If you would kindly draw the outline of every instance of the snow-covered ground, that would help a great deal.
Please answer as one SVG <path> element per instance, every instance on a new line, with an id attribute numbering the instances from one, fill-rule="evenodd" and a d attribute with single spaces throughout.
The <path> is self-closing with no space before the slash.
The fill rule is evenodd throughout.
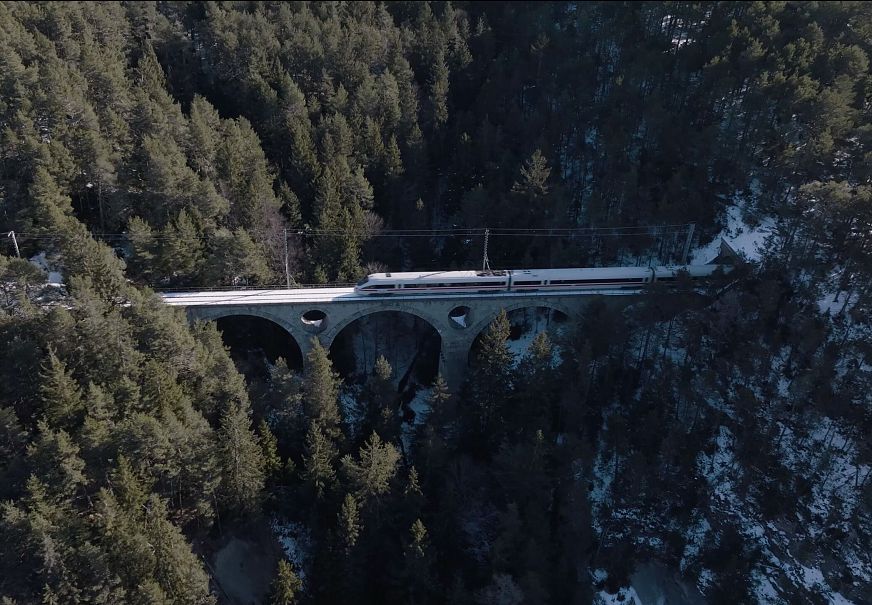
<path id="1" fill-rule="evenodd" d="M 707 264 L 719 255 L 722 238 L 736 251 L 750 261 L 759 261 L 766 238 L 771 235 L 775 222 L 770 218 L 764 218 L 757 226 L 750 226 L 744 219 L 743 204 L 738 203 L 728 207 L 726 211 L 726 227 L 709 243 L 691 251 L 690 258 L 690 264 Z"/>
<path id="2" fill-rule="evenodd" d="M 818 594 L 830 603 L 853 603 L 828 584 L 820 567 L 810 561 L 802 562 L 792 550 L 792 542 L 807 531 L 812 539 L 818 532 L 811 519 L 800 520 L 802 529 L 789 534 L 773 522 L 766 522 L 753 504 L 735 492 L 736 475 L 741 467 L 736 460 L 733 450 L 734 437 L 726 426 L 722 426 L 716 442 L 716 449 L 711 455 L 699 454 L 698 467 L 709 483 L 712 496 L 712 509 L 737 521 L 744 538 L 759 548 L 764 560 L 754 573 L 754 592 L 758 603 L 775 605 L 786 602 L 778 586 L 785 581 L 812 594 Z M 821 493 L 822 485 L 815 485 L 813 499 L 807 510 L 822 518 L 831 512 L 832 494 Z M 870 580 L 869 561 L 864 562 L 850 553 L 851 544 L 846 541 L 845 546 L 849 566 L 856 577 L 866 583 Z M 818 439 L 813 440 L 811 448 L 819 447 L 822 441 L 819 436 L 828 430 L 824 426 L 817 429 Z M 850 467 L 832 475 L 853 477 L 854 469 Z M 793 456 L 785 449 L 787 465 L 791 467 Z"/>
<path id="3" fill-rule="evenodd" d="M 63 276 L 47 258 L 45 252 L 40 252 L 39 254 L 30 258 L 29 261 L 47 273 L 47 283 L 50 285 L 63 285 Z"/>
<path id="4" fill-rule="evenodd" d="M 552 361 L 555 366 L 561 362 L 561 353 L 557 340 L 562 333 L 563 323 L 555 316 L 555 312 L 539 307 L 519 310 L 509 313 L 509 320 L 513 327 L 513 334 L 514 338 L 510 337 L 507 344 L 513 355 L 516 366 L 527 353 L 530 346 L 538 334 L 542 332 L 548 332 L 551 340 L 553 354 Z M 520 332 L 516 333 L 520 328 Z"/>
<path id="5" fill-rule="evenodd" d="M 643 603 L 632 586 L 619 589 L 615 594 L 603 590 L 595 595 L 594 605 L 647 605 L 649 604 Z"/>
<path id="6" fill-rule="evenodd" d="M 300 523 L 291 522 L 274 516 L 269 523 L 274 535 L 281 545 L 287 559 L 292 563 L 295 572 L 305 586 L 306 572 L 311 561 L 312 545 L 311 531 Z"/>

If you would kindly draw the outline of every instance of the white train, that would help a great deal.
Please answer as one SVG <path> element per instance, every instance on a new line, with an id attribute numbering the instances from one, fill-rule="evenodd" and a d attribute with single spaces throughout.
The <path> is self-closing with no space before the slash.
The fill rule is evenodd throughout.
<path id="1" fill-rule="evenodd" d="M 403 294 L 464 293 L 539 291 L 558 291 L 596 289 L 636 289 L 655 282 L 668 284 L 676 282 L 682 273 L 692 280 L 709 277 L 723 265 L 685 265 L 681 266 L 589 268 L 511 270 L 378 273 L 369 275 L 356 284 L 355 291 L 360 294 L 373 295 Z"/>

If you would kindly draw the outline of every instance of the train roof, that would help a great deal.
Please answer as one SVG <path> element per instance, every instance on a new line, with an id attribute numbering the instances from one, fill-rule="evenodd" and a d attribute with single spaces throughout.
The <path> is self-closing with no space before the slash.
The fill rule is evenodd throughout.
<path id="1" fill-rule="evenodd" d="M 367 276 L 371 279 L 402 279 L 406 280 L 423 279 L 433 279 L 435 280 L 457 278 L 471 278 L 480 277 L 479 272 L 473 271 L 431 271 L 429 272 L 402 272 L 374 273 Z"/>
<path id="2" fill-rule="evenodd" d="M 546 280 L 574 277 L 582 278 L 613 277 L 637 278 L 650 276 L 651 267 L 598 267 L 590 268 L 542 269 L 512 270 L 513 279 Z M 368 276 L 367 280 L 377 281 L 388 280 L 417 280 L 436 283 L 441 281 L 458 279 L 507 278 L 508 271 L 493 271 L 489 272 L 475 271 L 432 271 L 428 272 L 403 272 L 375 273 Z M 663 266 L 653 268 L 659 273 L 687 270 L 692 274 L 709 274 L 715 271 L 716 266 L 706 265 L 704 266 Z"/>

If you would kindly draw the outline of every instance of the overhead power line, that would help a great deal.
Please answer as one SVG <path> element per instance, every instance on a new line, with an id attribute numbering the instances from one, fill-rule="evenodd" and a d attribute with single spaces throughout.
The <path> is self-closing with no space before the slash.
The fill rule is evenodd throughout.
<path id="1" fill-rule="evenodd" d="M 691 224 L 665 225 L 610 227 L 543 228 L 502 228 L 392 230 L 382 230 L 377 232 L 332 230 L 308 230 L 286 231 L 287 236 L 312 237 L 415 238 L 462 237 L 468 238 L 486 235 L 506 237 L 513 236 L 559 238 L 582 236 L 609 237 L 658 236 L 687 233 Z M 59 239 L 65 235 L 59 232 L 21 233 L 16 231 L 18 240 L 42 241 Z M 105 241 L 128 241 L 131 237 L 126 233 L 93 233 L 92 235 Z M 153 241 L 166 241 L 179 239 L 173 235 L 155 234 L 146 239 Z M 198 233 L 194 238 L 204 241 L 211 241 L 213 237 Z"/>

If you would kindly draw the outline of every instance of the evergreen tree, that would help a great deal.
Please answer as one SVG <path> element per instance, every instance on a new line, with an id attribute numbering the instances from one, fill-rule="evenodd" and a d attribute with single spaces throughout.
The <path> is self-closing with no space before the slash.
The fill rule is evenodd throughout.
<path id="1" fill-rule="evenodd" d="M 404 545 L 404 555 L 402 567 L 397 581 L 404 595 L 403 601 L 407 603 L 426 603 L 432 599 L 432 592 L 434 588 L 433 565 L 427 530 L 420 519 L 416 519 L 411 526 L 408 537 Z"/>
<path id="2" fill-rule="evenodd" d="M 361 447 L 356 459 L 348 455 L 344 456 L 341 461 L 343 473 L 358 496 L 364 501 L 370 498 L 378 498 L 386 493 L 395 474 L 400 455 L 396 447 L 389 443 L 383 442 L 377 433 L 373 432 Z"/>
<path id="3" fill-rule="evenodd" d="M 222 417 L 218 435 L 220 464 L 222 473 L 220 493 L 225 503 L 232 511 L 242 514 L 254 512 L 258 508 L 262 494 L 264 479 L 264 464 L 263 453 L 252 430 L 248 407 L 231 401 Z"/>
<path id="4" fill-rule="evenodd" d="M 440 48 L 436 55 L 431 69 L 430 90 L 430 102 L 431 120 L 434 128 L 439 128 L 448 121 L 448 111 L 449 71 L 444 54 Z"/>
<path id="5" fill-rule="evenodd" d="M 335 470 L 333 466 L 333 462 L 337 454 L 334 445 L 317 422 L 313 420 L 306 437 L 302 476 L 312 487 L 318 500 L 323 498 L 328 488 L 332 486 L 335 479 Z"/>
<path id="6" fill-rule="evenodd" d="M 340 541 L 347 555 L 351 550 L 356 544 L 361 530 L 361 525 L 357 500 L 352 494 L 346 494 L 339 512 L 337 521 L 339 530 Z"/>
<path id="7" fill-rule="evenodd" d="M 203 254 L 201 237 L 192 219 L 185 210 L 181 210 L 175 220 L 168 226 L 162 235 L 162 243 L 159 254 L 159 261 L 162 274 L 169 276 L 174 282 L 189 283 L 195 279 L 201 263 Z"/>
<path id="8" fill-rule="evenodd" d="M 270 429 L 265 420 L 261 420 L 257 428 L 258 438 L 262 452 L 264 474 L 268 482 L 273 482 L 277 481 L 284 466 L 279 455 L 276 437 Z"/>
<path id="9" fill-rule="evenodd" d="M 366 384 L 364 396 L 368 403 L 367 416 L 369 426 L 390 441 L 399 436 L 400 428 L 400 420 L 396 390 L 391 380 L 391 376 L 393 371 L 387 359 L 380 355 L 377 359 L 371 375 Z"/>
<path id="10" fill-rule="evenodd" d="M 155 266 L 155 258 L 158 252 L 157 243 L 154 236 L 154 231 L 146 221 L 138 217 L 133 217 L 127 224 L 127 236 L 131 246 L 131 254 L 127 261 L 129 270 L 131 274 L 147 283 L 152 277 Z"/>
<path id="11" fill-rule="evenodd" d="M 145 534 L 154 552 L 155 567 L 154 578 L 172 602 L 190 605 L 207 605 L 215 602 L 214 597 L 210 594 L 208 577 L 200 562 L 192 552 L 181 531 L 168 520 L 166 503 L 152 495 L 147 504 L 144 522 Z"/>
<path id="12" fill-rule="evenodd" d="M 499 439 L 503 421 L 503 409 L 511 391 L 514 356 L 507 344 L 510 331 L 510 324 L 506 313 L 503 309 L 487 329 L 482 337 L 474 358 L 471 377 L 469 381 L 469 391 L 471 399 L 469 426 L 470 434 L 489 443 L 493 443 Z"/>
<path id="13" fill-rule="evenodd" d="M 34 173 L 33 180 L 29 187 L 29 195 L 31 202 L 28 210 L 29 216 L 21 216 L 18 220 L 27 228 L 33 229 L 37 232 L 52 233 L 65 228 L 72 215 L 72 208 L 71 199 L 65 195 L 49 171 L 42 167 L 38 167 Z"/>
<path id="14" fill-rule="evenodd" d="M 305 413 L 310 420 L 318 425 L 319 429 L 331 440 L 337 439 L 340 435 L 340 416 L 338 403 L 339 389 L 339 376 L 334 371 L 326 351 L 318 339 L 313 337 L 311 341 L 311 349 L 307 355 L 306 371 L 303 382 L 303 397 Z"/>
<path id="15" fill-rule="evenodd" d="M 69 434 L 61 430 L 53 430 L 44 420 L 37 424 L 38 436 L 27 448 L 28 466 L 36 479 L 44 486 L 47 493 L 56 498 L 70 498 L 89 481 L 84 472 L 85 463 L 80 456 L 81 450 Z"/>
<path id="16" fill-rule="evenodd" d="M 270 598 L 270 605 L 292 605 L 298 602 L 298 595 L 302 588 L 302 582 L 294 571 L 292 565 L 282 558 L 279 562 L 275 580 L 273 581 L 272 592 Z"/>
<path id="17" fill-rule="evenodd" d="M 49 426 L 69 429 L 77 426 L 84 414 L 84 403 L 80 387 L 67 371 L 66 366 L 57 356 L 53 350 L 49 349 L 47 361 L 44 363 L 41 375 L 41 386 L 40 391 L 42 403 L 42 413 Z"/>

